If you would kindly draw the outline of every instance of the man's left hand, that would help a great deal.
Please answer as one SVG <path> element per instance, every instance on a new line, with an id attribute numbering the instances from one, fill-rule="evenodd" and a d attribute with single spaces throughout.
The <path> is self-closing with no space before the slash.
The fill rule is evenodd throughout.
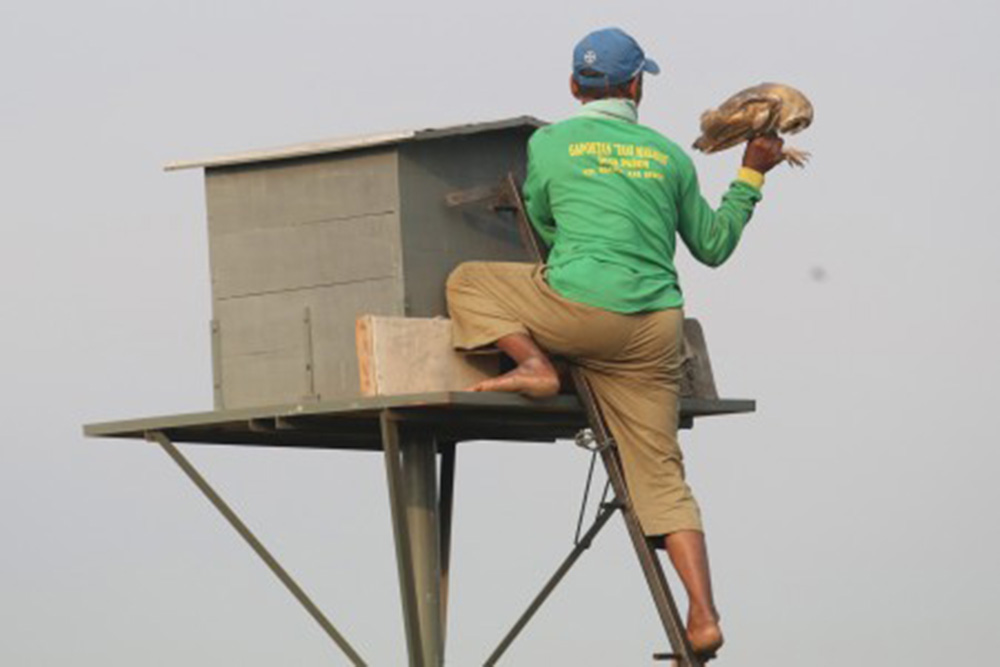
<path id="1" fill-rule="evenodd" d="M 786 159 L 783 150 L 784 140 L 775 134 L 770 134 L 757 137 L 748 142 L 746 148 L 743 159 L 743 166 L 764 174 Z"/>

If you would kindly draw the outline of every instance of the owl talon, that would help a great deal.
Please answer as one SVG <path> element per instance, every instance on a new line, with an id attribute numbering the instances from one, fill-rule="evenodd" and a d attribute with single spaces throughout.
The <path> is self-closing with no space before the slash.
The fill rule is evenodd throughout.
<path id="1" fill-rule="evenodd" d="M 810 152 L 788 147 L 784 147 L 783 154 L 786 161 L 793 167 L 803 168 L 809 160 L 811 156 Z"/>

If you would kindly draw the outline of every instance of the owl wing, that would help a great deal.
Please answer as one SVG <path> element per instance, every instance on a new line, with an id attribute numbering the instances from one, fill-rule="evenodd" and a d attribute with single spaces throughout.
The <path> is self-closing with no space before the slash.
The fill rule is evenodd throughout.
<path id="1" fill-rule="evenodd" d="M 766 95 L 750 96 L 738 95 L 726 101 L 718 110 L 709 111 L 702 115 L 701 122 L 702 134 L 693 146 L 707 153 L 721 151 L 758 136 L 775 131 L 779 120 L 782 101 L 779 97 Z"/>

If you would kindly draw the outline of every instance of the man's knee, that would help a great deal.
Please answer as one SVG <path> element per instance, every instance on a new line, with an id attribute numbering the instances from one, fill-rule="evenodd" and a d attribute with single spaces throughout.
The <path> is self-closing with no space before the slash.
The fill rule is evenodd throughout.
<path id="1" fill-rule="evenodd" d="M 482 262 L 468 261 L 459 264 L 452 270 L 447 279 L 446 284 L 446 288 L 449 293 L 468 284 L 470 280 L 470 275 L 476 273 L 476 265 L 482 264 Z"/>
<path id="2" fill-rule="evenodd" d="M 480 293 L 481 289 L 477 289 L 477 285 L 481 285 L 490 262 L 482 261 L 466 261 L 455 267 L 449 275 L 446 281 L 446 293 L 449 300 L 460 294 Z"/>

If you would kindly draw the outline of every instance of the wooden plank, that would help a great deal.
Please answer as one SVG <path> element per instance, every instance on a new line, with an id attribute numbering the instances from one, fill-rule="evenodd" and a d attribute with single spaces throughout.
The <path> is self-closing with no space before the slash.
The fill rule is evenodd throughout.
<path id="1" fill-rule="evenodd" d="M 359 384 L 361 396 L 378 396 L 374 344 L 374 336 L 373 317 L 369 315 L 364 315 L 356 319 L 355 333 L 359 372 Z"/>
<path id="2" fill-rule="evenodd" d="M 401 274 L 397 213 L 384 213 L 374 215 L 291 226 L 259 228 L 212 236 L 210 240 L 213 293 L 216 300 L 286 290 L 354 282 Z"/>
<path id="3" fill-rule="evenodd" d="M 365 396 L 398 395 L 451 390 L 459 391 L 477 382 L 499 374 L 499 354 L 464 354 L 456 352 L 452 346 L 451 321 L 443 318 L 408 318 L 365 315 L 357 319 L 356 338 L 361 394 Z"/>
<path id="4" fill-rule="evenodd" d="M 340 219 L 398 211 L 397 159 L 394 148 L 346 154 L 208 170 L 206 174 L 206 196 L 210 234 L 214 236 L 252 229 L 289 226 L 327 220 Z"/>

